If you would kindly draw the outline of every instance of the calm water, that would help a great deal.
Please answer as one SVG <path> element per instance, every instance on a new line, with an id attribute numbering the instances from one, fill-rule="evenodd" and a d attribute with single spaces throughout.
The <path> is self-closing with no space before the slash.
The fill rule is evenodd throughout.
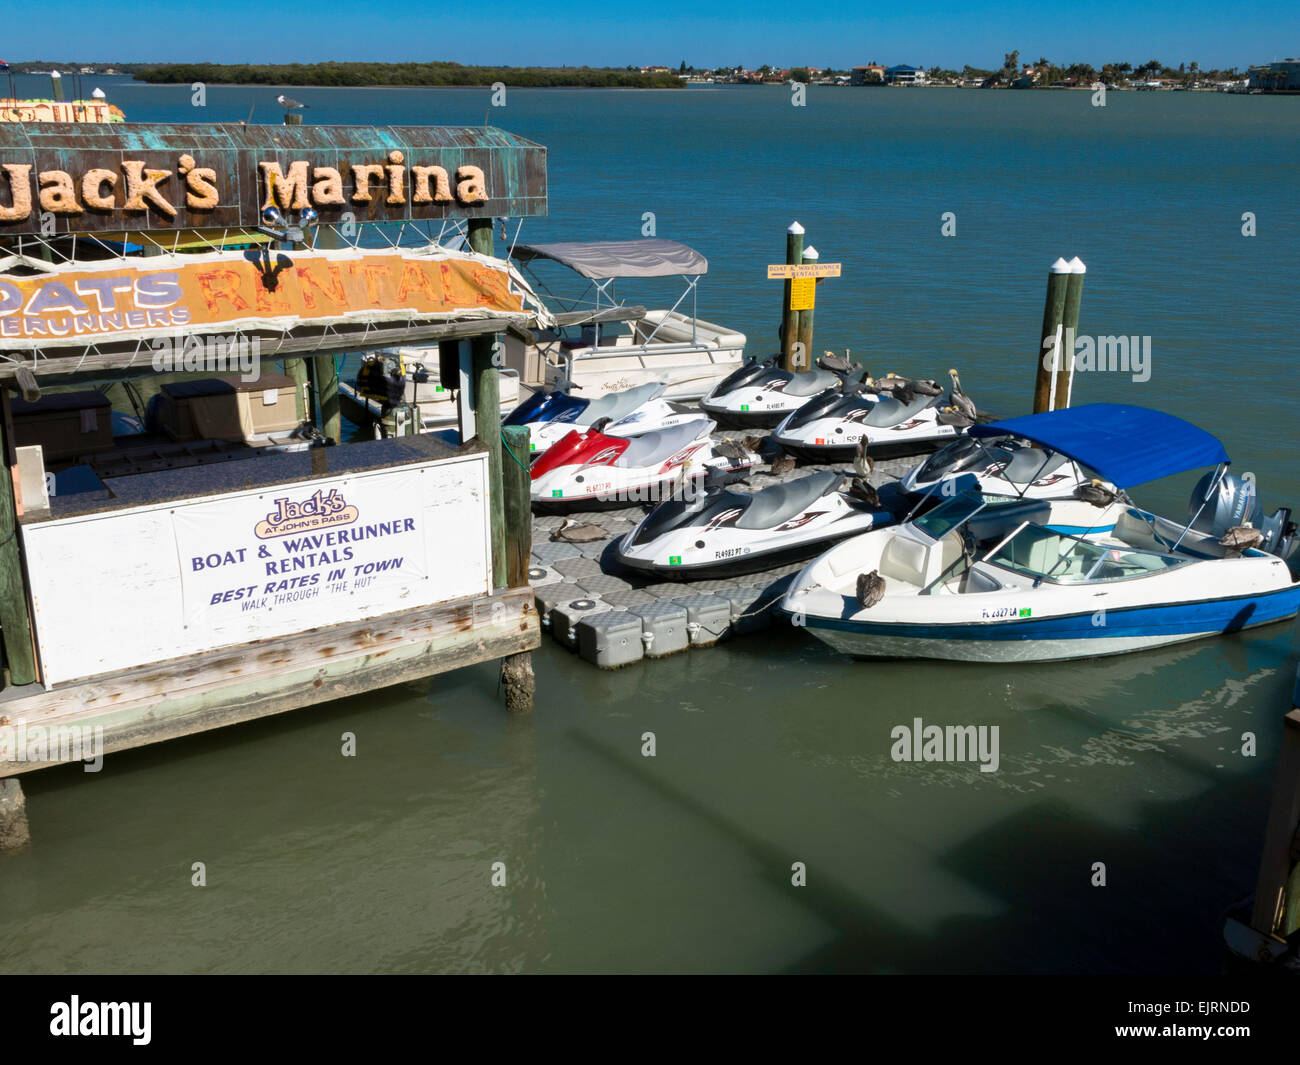
<path id="1" fill-rule="evenodd" d="M 111 759 L 98 777 L 59 769 L 27 780 L 35 847 L 0 861 L 0 963 L 12 971 L 529 970 L 1217 971 L 1223 908 L 1253 888 L 1279 733 L 1297 658 L 1292 625 L 1250 635 L 1099 662 L 992 669 L 963 665 L 850 663 L 799 632 L 778 630 L 718 648 L 604 675 L 546 643 L 537 657 L 540 693 L 532 720 L 507 720 L 490 666 Z M 746 332 L 756 353 L 774 336 L 780 288 L 761 269 L 782 256 L 784 227 L 797 217 L 822 255 L 845 271 L 819 288 L 817 345 L 851 350 L 873 369 L 938 376 L 954 365 L 981 406 L 1011 414 L 1027 409 L 1046 268 L 1058 254 L 1088 263 L 1081 332 L 1152 336 L 1153 372 L 1145 384 L 1114 373 L 1079 378 L 1074 399 L 1126 401 L 1171 409 L 1220 434 L 1241 467 L 1258 473 L 1267 506 L 1297 503 L 1294 348 L 1300 100 L 1199 94 L 1112 94 L 1102 110 L 1084 94 L 817 90 L 795 109 L 785 88 L 702 88 L 673 93 L 514 90 L 489 119 L 549 146 L 551 216 L 525 223 L 524 240 L 634 238 L 654 211 L 659 235 L 686 240 L 710 257 L 700 314 Z M 483 90 L 298 90 L 312 123 L 481 123 L 490 108 Z M 1000 725 L 1001 770 L 892 762 L 889 730 L 917 714 L 927 722 Z M 189 89 L 102 82 L 135 120 L 276 120 L 275 88 L 212 88 L 204 112 L 188 107 Z M 1187 482 L 1138 497 L 1181 513 Z M 1258 758 L 1238 754 L 1244 731 L 1261 737 Z M 192 862 L 207 862 L 208 888 L 190 887 Z M 1089 887 L 1091 864 L 1106 862 L 1109 887 Z M 339 757 L 342 732 L 357 734 L 358 758 Z M 662 290 L 626 287 L 624 298 L 653 302 Z M 658 757 L 640 757 L 643 732 L 657 733 Z M 957 237 L 940 236 L 942 212 L 956 212 Z M 790 886 L 794 861 L 807 863 L 807 887 Z M 489 886 L 494 861 L 506 862 L 507 886 Z M 1256 214 L 1258 236 L 1240 235 L 1245 211 Z"/>

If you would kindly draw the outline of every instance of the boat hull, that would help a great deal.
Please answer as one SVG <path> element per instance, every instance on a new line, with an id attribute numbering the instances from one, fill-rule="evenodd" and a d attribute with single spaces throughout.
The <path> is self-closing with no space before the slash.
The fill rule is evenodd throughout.
<path id="1" fill-rule="evenodd" d="M 780 608 L 797 625 L 803 627 L 835 649 L 854 658 L 918 658 L 981 662 L 1046 662 L 1120 654 L 1231 633 L 1292 619 L 1300 609 L 1300 585 L 1291 585 L 1268 593 L 1186 603 L 1106 610 L 1100 625 L 1095 614 L 1084 613 L 1020 620 L 981 622 L 907 624 L 894 622 L 874 623 L 858 619 L 802 615 L 788 603 Z"/>

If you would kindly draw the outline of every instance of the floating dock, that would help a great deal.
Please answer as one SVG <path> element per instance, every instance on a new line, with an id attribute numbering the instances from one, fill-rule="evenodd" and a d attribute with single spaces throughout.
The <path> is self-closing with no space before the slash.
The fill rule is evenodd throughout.
<path id="1" fill-rule="evenodd" d="M 728 578 L 670 581 L 624 568 L 617 561 L 614 545 L 650 511 L 649 505 L 630 505 L 621 508 L 534 515 L 530 577 L 542 630 L 584 660 L 603 668 L 618 668 L 640 660 L 705 649 L 724 639 L 754 633 L 772 624 L 775 610 L 792 576 L 802 569 L 807 559 Z M 853 473 L 848 463 L 803 465 L 774 476 L 768 463 L 729 488 L 745 494 L 822 471 Z M 609 537 L 580 544 L 550 539 L 566 520 L 594 524 L 608 531 Z M 898 479 L 923 456 L 877 461 L 869 479 L 876 488 Z M 767 434 L 765 430 L 715 432 L 715 439 L 736 439 Z"/>

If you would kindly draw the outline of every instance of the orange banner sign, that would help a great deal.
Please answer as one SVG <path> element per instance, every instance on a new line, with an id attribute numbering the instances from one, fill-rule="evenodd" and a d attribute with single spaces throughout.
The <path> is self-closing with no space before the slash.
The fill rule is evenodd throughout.
<path id="1" fill-rule="evenodd" d="M 0 275 L 0 345 L 11 347 L 48 347 L 185 332 L 194 334 L 241 328 L 288 328 L 301 323 L 316 323 L 527 315 L 537 303 L 521 277 L 504 262 L 440 250 L 435 254 L 400 251 L 291 252 L 261 250 L 256 252 L 158 256 L 93 264 L 69 264 L 36 276 Z"/>

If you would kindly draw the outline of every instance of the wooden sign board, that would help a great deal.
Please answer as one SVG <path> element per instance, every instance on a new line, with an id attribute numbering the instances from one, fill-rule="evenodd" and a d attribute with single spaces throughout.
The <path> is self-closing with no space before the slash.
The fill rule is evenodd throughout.
<path id="1" fill-rule="evenodd" d="M 767 269 L 767 279 L 785 279 L 841 277 L 842 263 L 817 263 L 800 265 L 780 264 L 768 264 Z"/>
<path id="2" fill-rule="evenodd" d="M 44 122 L 0 124 L 0 235 L 227 228 L 257 228 L 264 207 L 273 204 L 282 211 L 314 209 L 325 224 L 535 216 L 547 214 L 546 148 L 493 127 L 302 126 L 221 124 L 105 124 Z"/>

